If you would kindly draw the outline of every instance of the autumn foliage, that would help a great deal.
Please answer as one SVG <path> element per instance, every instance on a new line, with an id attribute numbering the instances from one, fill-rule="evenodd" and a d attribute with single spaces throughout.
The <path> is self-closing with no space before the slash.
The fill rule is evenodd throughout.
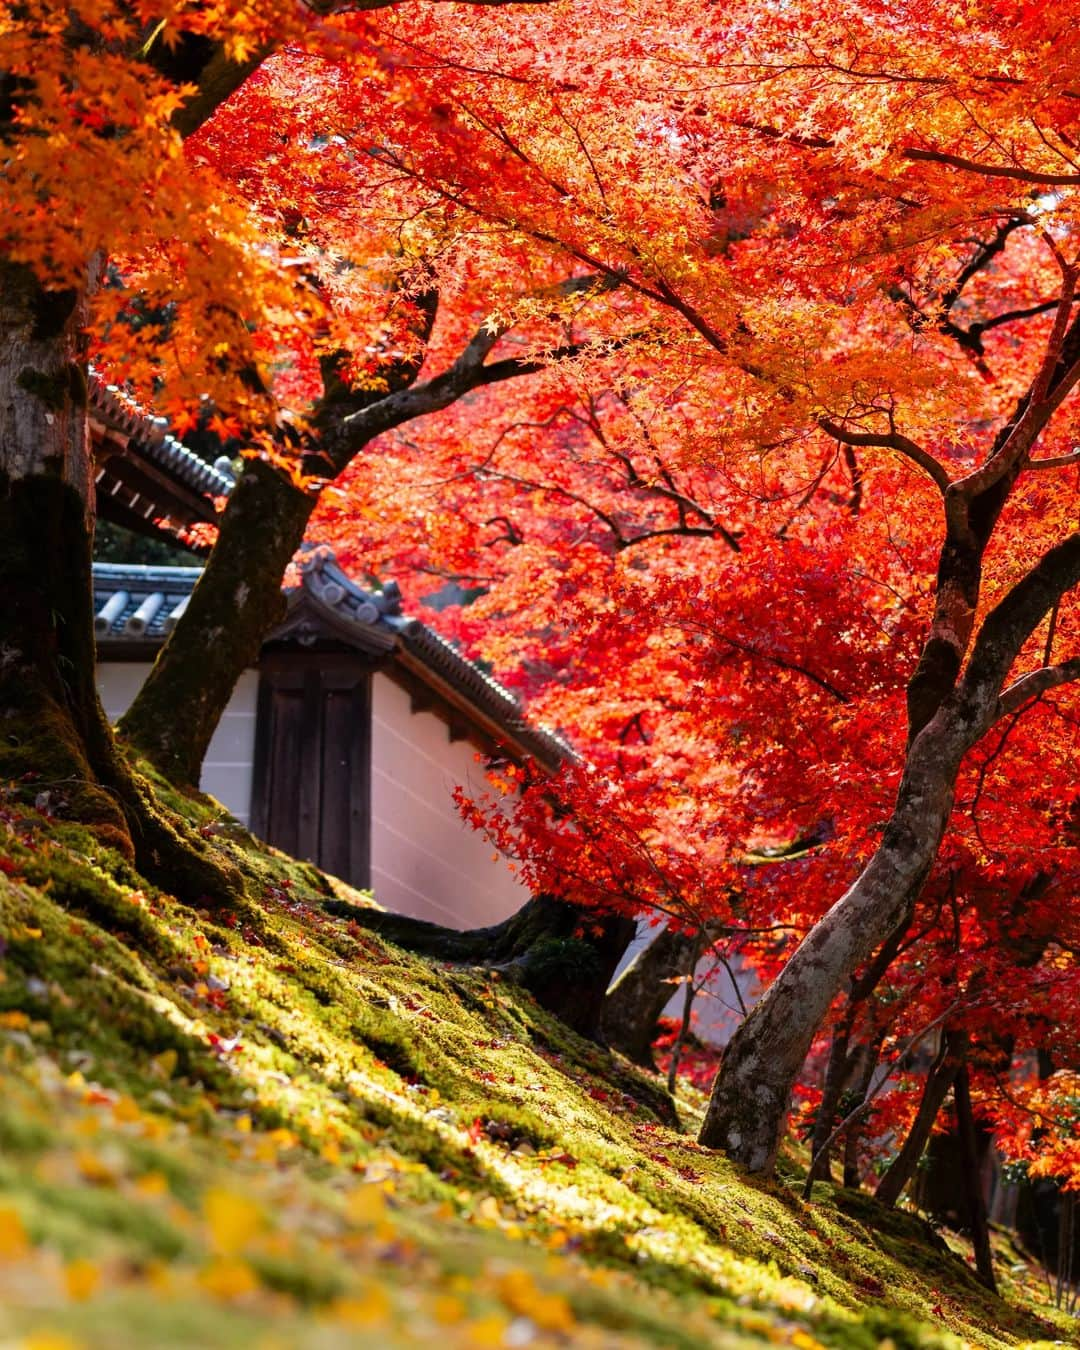
<path id="1" fill-rule="evenodd" d="M 958 690 L 986 621 L 1054 548 L 1075 542 L 1078 223 L 1077 25 L 1073 4 L 760 6 L 621 0 L 613 14 L 584 3 L 505 7 L 399 6 L 323 17 L 283 4 L 178 6 L 164 18 L 140 5 L 24 6 L 5 64 L 13 94 L 4 250 L 57 286 L 80 280 L 92 258 L 107 258 L 91 331 L 95 357 L 186 428 L 209 397 L 222 439 L 243 441 L 310 485 L 319 465 L 290 458 L 326 392 L 326 357 L 350 391 L 385 392 L 388 360 L 435 377 L 482 333 L 488 360 L 524 378 L 482 381 L 462 401 L 367 444 L 323 499 L 315 526 L 353 572 L 399 576 L 416 604 L 449 582 L 477 597 L 433 619 L 522 693 L 532 713 L 564 729 L 582 756 L 556 781 L 520 781 L 498 768 L 519 804 L 464 804 L 533 885 L 590 905 L 720 924 L 719 954 L 750 964 L 766 984 L 881 850 L 915 741 Z M 862 1120 L 863 1162 L 894 1147 L 915 1115 L 926 1061 L 947 1029 L 963 1036 L 978 1112 L 1011 1154 L 1080 1188 L 1073 1110 L 1080 983 L 1077 973 L 1076 596 L 1066 581 L 1022 637 L 1010 675 L 956 774 L 948 830 L 905 908 L 886 969 L 866 992 L 867 956 L 846 973 L 796 1099 L 801 1114 L 818 1109 L 828 1043 L 837 1031 L 897 1074 Z M 181 143 L 188 88 L 164 56 L 206 35 L 253 72 L 213 117 Z M 416 321 L 434 293 L 439 307 L 430 327 Z"/>

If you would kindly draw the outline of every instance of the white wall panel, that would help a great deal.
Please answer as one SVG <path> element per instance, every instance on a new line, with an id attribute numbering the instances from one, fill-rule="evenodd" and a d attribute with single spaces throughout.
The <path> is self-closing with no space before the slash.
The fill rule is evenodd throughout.
<path id="1" fill-rule="evenodd" d="M 209 746 L 200 781 L 200 789 L 218 799 L 245 827 L 249 822 L 255 735 L 258 676 L 256 671 L 247 671 L 241 676 Z M 115 722 L 130 705 L 151 668 L 150 663 L 104 661 L 97 666 L 97 682 L 103 706 L 110 721 Z"/>
<path id="2" fill-rule="evenodd" d="M 487 783 L 473 747 L 465 741 L 450 743 L 446 724 L 431 712 L 412 713 L 409 695 L 381 673 L 373 681 L 372 772 L 372 884 L 376 900 L 387 909 L 461 929 L 495 923 L 512 914 L 527 898 L 527 892 L 502 858 L 494 859 L 491 844 L 462 821 L 451 798 L 457 784 L 477 795 Z"/>

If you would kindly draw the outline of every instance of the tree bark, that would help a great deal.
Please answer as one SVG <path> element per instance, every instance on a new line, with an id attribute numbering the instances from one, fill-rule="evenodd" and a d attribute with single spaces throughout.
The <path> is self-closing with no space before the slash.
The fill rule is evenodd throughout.
<path id="1" fill-rule="evenodd" d="M 18 783 L 26 799 L 48 812 L 89 825 L 103 841 L 133 859 L 148 879 L 189 901 L 213 904 L 239 899 L 240 874 L 213 853 L 209 844 L 156 804 L 151 790 L 118 753 L 96 691 L 91 582 L 92 483 L 84 369 L 85 291 L 47 292 L 25 268 L 4 264 L 0 266 L 0 584 L 5 598 L 0 614 L 0 776 Z"/>
<path id="2" fill-rule="evenodd" d="M 844 1017 L 833 1032 L 823 1085 L 822 1100 L 819 1107 L 811 1140 L 811 1162 L 806 1183 L 808 1189 L 814 1180 L 832 1180 L 832 1152 L 828 1142 L 832 1134 L 843 1091 L 851 1071 L 848 1049 L 854 1017 L 854 1007 L 849 1005 Z"/>
<path id="3" fill-rule="evenodd" d="M 465 931 L 449 929 L 425 921 L 331 900 L 324 902 L 325 910 L 351 919 L 359 925 L 412 952 L 453 964 L 493 967 L 528 990 L 538 1003 L 580 1034 L 597 1040 L 604 997 L 613 972 L 637 930 L 633 919 L 618 915 L 588 915 L 573 905 L 543 894 L 529 900 L 519 911 L 499 925 Z"/>
<path id="4" fill-rule="evenodd" d="M 607 1044 L 644 1068 L 655 1070 L 652 1047 L 658 1021 L 672 996 L 673 986 L 666 982 L 675 977 L 692 973 L 692 963 L 700 938 L 693 931 L 666 926 L 630 963 L 609 990 L 604 1000 L 600 1020 L 600 1033 Z"/>
<path id="5" fill-rule="evenodd" d="M 870 1041 L 863 1044 L 856 1055 L 854 1068 L 857 1075 L 853 1089 L 850 1110 L 853 1117 L 845 1133 L 845 1143 L 843 1165 L 843 1185 L 850 1189 L 859 1189 L 861 1181 L 858 1165 L 858 1148 L 869 1113 L 869 1109 L 863 1110 L 873 1080 L 873 1076 L 879 1060 L 884 1031 L 879 1031 Z"/>
<path id="6" fill-rule="evenodd" d="M 813 929 L 736 1032 L 725 1052 L 700 1136 L 701 1144 L 723 1150 L 751 1171 L 772 1172 L 794 1082 L 818 1028 L 848 976 L 907 918 L 933 863 L 951 811 L 955 778 L 965 746 L 958 727 L 939 716 L 913 742 L 892 819 L 886 828 L 882 843 L 851 888 Z"/>
<path id="7" fill-rule="evenodd" d="M 981 1282 L 993 1293 L 997 1293 L 989 1231 L 981 1177 L 979 1172 L 976 1130 L 970 1095 L 969 1073 L 966 1063 L 960 1063 L 953 1084 L 953 1093 L 962 1152 L 964 1185 L 977 1274 Z"/>

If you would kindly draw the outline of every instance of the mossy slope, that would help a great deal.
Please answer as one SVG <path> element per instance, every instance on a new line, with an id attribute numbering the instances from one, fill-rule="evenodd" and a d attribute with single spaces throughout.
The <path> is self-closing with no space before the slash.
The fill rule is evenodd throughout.
<path id="1" fill-rule="evenodd" d="M 547 1346 L 717 1346 L 998 1347 L 1064 1338 L 1068 1331 L 1013 1292 L 1005 1303 L 988 1298 L 962 1263 L 910 1216 L 880 1217 L 866 1201 L 820 1188 L 806 1206 L 786 1186 L 756 1187 L 658 1119 L 656 1083 L 571 1034 L 510 985 L 413 959 L 321 908 L 336 882 L 259 846 L 236 827 L 218 829 L 205 802 L 173 799 L 244 872 L 248 900 L 235 914 L 200 914 L 151 889 L 126 862 L 79 829 L 47 821 L 0 798 L 0 1345 L 49 1346 Z"/>

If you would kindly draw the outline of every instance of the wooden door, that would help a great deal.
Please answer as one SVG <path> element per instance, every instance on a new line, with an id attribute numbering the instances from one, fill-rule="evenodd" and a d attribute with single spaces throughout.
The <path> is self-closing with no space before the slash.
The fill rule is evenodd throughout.
<path id="1" fill-rule="evenodd" d="M 308 655 L 268 657 L 261 668 L 252 799 L 252 830 L 258 835 L 289 854 L 309 861 L 361 888 L 370 885 L 370 778 L 371 664 L 361 658 Z"/>

